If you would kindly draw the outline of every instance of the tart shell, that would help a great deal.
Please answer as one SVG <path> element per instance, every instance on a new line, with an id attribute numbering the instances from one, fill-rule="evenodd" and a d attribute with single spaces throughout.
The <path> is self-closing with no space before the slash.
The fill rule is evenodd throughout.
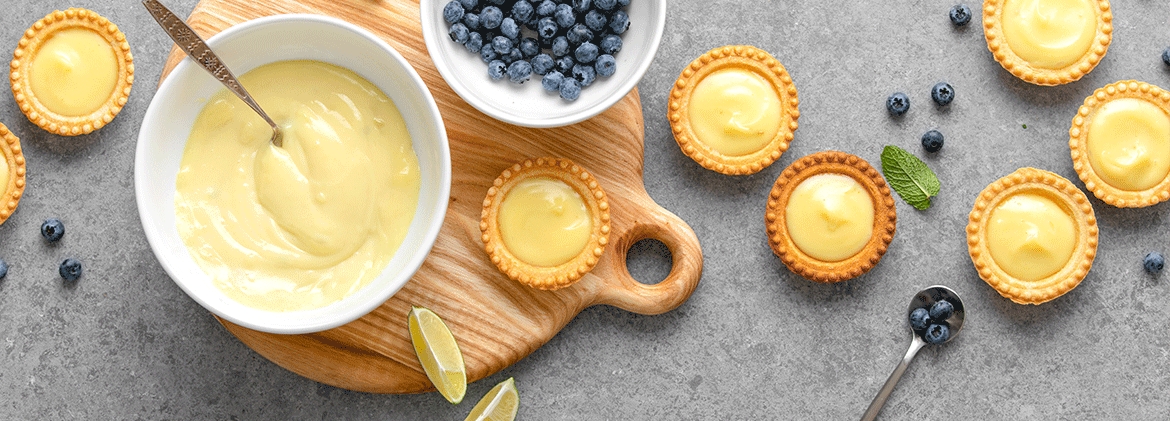
<path id="1" fill-rule="evenodd" d="M 969 223 L 966 229 L 968 248 L 973 263 L 981 278 L 1003 296 L 1019 304 L 1040 304 L 1053 300 L 1078 286 L 1090 269 L 1094 260 L 1098 243 L 1098 228 L 1094 212 L 1088 198 L 1068 180 L 1054 173 L 1033 168 L 1022 168 L 986 186 L 979 195 L 969 216 Z M 992 258 L 986 238 L 986 231 L 992 210 L 1009 197 L 1021 193 L 1040 194 L 1058 203 L 1070 213 L 1077 228 L 1077 245 L 1065 266 L 1054 274 L 1040 280 L 1028 282 L 1015 278 L 1004 271 Z"/>
<path id="2" fill-rule="evenodd" d="M 1034 67 L 1027 61 L 1015 54 L 1007 44 L 1003 34 L 1001 14 L 1006 0 L 985 0 L 983 4 L 983 18 L 984 32 L 988 49 L 1003 68 L 1018 78 L 1033 84 L 1045 86 L 1059 85 L 1075 81 L 1092 71 L 1105 55 L 1111 42 L 1113 29 L 1111 7 L 1108 0 L 1091 0 L 1097 4 L 1097 29 L 1096 36 L 1088 51 L 1079 60 L 1060 69 L 1050 69 Z"/>
<path id="3" fill-rule="evenodd" d="M 824 283 L 834 283 L 854 278 L 867 272 L 878 263 L 887 250 L 896 230 L 896 206 L 888 186 L 879 172 L 863 159 L 847 153 L 835 151 L 824 151 L 807 156 L 795 162 L 783 171 L 776 181 L 770 193 L 765 215 L 765 221 L 769 244 L 772 250 L 790 270 L 812 281 Z M 869 194 L 874 204 L 874 224 L 871 238 L 858 253 L 844 260 L 836 262 L 825 262 L 809 256 L 798 248 L 788 233 L 786 221 L 786 207 L 794 189 L 808 178 L 820 174 L 840 174 L 854 178 Z"/>
<path id="4" fill-rule="evenodd" d="M 674 137 L 682 152 L 705 168 L 727 175 L 746 175 L 755 173 L 772 164 L 787 150 L 797 128 L 799 115 L 797 90 L 783 65 L 766 51 L 750 46 L 737 45 L 714 48 L 693 61 L 683 70 L 671 90 L 667 114 Z M 725 155 L 711 148 L 696 137 L 688 113 L 691 96 L 696 86 L 711 73 L 730 68 L 745 70 L 759 75 L 769 82 L 780 100 L 783 114 L 777 134 L 760 150 L 743 156 Z"/>
<path id="5" fill-rule="evenodd" d="M 1099 199 L 1108 204 L 1120 208 L 1147 207 L 1170 199 L 1170 173 L 1159 183 L 1148 189 L 1139 191 L 1124 190 L 1113 186 L 1101 179 L 1092 166 L 1089 158 L 1088 141 L 1089 126 L 1101 106 L 1115 99 L 1130 98 L 1145 100 L 1159 107 L 1170 119 L 1170 93 L 1158 86 L 1132 80 L 1126 80 L 1113 83 L 1098 89 L 1086 99 L 1072 120 L 1069 132 L 1069 147 L 1075 170 L 1087 189 Z"/>
<path id="6" fill-rule="evenodd" d="M 64 136 L 75 136 L 90 133 L 108 124 L 122 109 L 127 103 L 134 79 L 133 57 L 125 36 L 116 25 L 93 11 L 77 8 L 73 8 L 63 11 L 54 11 L 32 25 L 20 40 L 10 65 L 10 81 L 14 97 L 19 107 L 29 120 L 44 130 Z M 93 31 L 110 43 L 119 67 L 118 78 L 111 96 L 96 110 L 83 116 L 66 116 L 51 111 L 38 100 L 32 90 L 29 80 L 29 70 L 42 45 L 59 30 L 81 28 Z"/>
<path id="7" fill-rule="evenodd" d="M 0 154 L 8 165 L 8 183 L 0 190 L 3 194 L 0 198 L 0 224 L 4 223 L 14 212 L 23 194 L 26 183 L 26 164 L 19 139 L 4 125 L 0 122 Z"/>
<path id="8" fill-rule="evenodd" d="M 526 160 L 506 169 L 493 183 L 484 200 L 480 228 L 485 249 L 490 259 L 503 274 L 516 281 L 534 288 L 545 290 L 554 290 L 566 287 L 576 282 L 596 265 L 609 241 L 610 227 L 609 203 L 605 193 L 594 176 L 570 160 L 546 157 Z M 545 177 L 560 180 L 568 185 L 582 197 L 592 219 L 592 232 L 586 245 L 576 257 L 558 266 L 546 267 L 532 265 L 519 259 L 508 250 L 502 239 L 498 219 L 500 206 L 510 191 L 520 182 L 531 177 Z"/>

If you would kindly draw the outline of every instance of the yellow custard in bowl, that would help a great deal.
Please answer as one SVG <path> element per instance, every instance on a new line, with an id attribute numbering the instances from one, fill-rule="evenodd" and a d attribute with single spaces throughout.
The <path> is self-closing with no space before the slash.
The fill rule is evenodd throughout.
<path id="1" fill-rule="evenodd" d="M 836 262 L 844 260 L 860 252 L 869 241 L 873 233 L 874 211 L 873 200 L 863 186 L 851 177 L 839 174 L 817 174 L 803 181 L 794 189 L 785 208 L 788 231 L 797 247 L 807 254 L 821 261 Z"/>
<path id="2" fill-rule="evenodd" d="M 983 10 L 984 33 L 988 48 L 1003 68 L 1022 80 L 1039 85 L 1059 85 L 1077 80 L 1093 70 L 1106 53 L 1112 39 L 1112 11 L 1108 0 L 985 0 Z"/>
<path id="3" fill-rule="evenodd" d="M 566 263 L 578 255 L 587 246 L 592 230 L 592 223 L 586 202 L 572 187 L 560 180 L 546 177 L 533 177 L 520 182 L 508 192 L 500 206 L 498 219 L 504 245 L 521 261 L 535 266 L 552 267 Z"/>
<path id="4" fill-rule="evenodd" d="M 394 103 L 375 86 L 346 68 L 314 61 L 286 61 L 264 65 L 241 76 L 240 81 L 283 129 L 283 147 L 270 144 L 271 130 L 257 114 L 225 89 L 211 98 L 197 118 L 184 151 L 176 183 L 175 208 L 178 232 L 197 264 L 225 295 L 252 308 L 278 312 L 320 308 L 347 297 L 378 276 L 399 247 L 412 220 L 419 198 L 419 167 L 406 125 Z"/>

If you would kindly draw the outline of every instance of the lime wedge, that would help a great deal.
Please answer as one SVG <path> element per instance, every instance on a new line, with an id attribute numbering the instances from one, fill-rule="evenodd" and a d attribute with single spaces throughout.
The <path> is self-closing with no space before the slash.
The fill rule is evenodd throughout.
<path id="1" fill-rule="evenodd" d="M 414 306 L 407 317 L 413 346 L 426 375 L 443 397 L 453 404 L 461 403 L 466 391 L 466 377 L 463 358 L 453 335 L 441 319 L 429 309 Z"/>
<path id="2" fill-rule="evenodd" d="M 513 378 L 509 378 L 491 389 L 476 405 L 464 421 L 513 421 L 517 413 L 519 404 L 518 394 Z"/>

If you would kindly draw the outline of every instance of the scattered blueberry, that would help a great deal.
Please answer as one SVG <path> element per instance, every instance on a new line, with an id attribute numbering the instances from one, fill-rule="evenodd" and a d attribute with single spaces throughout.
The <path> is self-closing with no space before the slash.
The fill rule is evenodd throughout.
<path id="1" fill-rule="evenodd" d="M 68 258 L 61 263 L 59 267 L 59 275 L 67 282 L 73 282 L 78 280 L 82 274 L 82 265 L 80 261 L 72 258 Z"/>
<path id="2" fill-rule="evenodd" d="M 886 104 L 888 111 L 895 116 L 900 116 L 906 113 L 910 106 L 910 100 L 903 92 L 896 92 L 888 97 Z"/>
<path id="3" fill-rule="evenodd" d="M 551 49 L 554 57 L 563 57 L 568 55 L 569 53 L 570 44 L 567 38 L 563 36 L 561 36 L 554 39 Z"/>
<path id="4" fill-rule="evenodd" d="M 0 279 L 4 279 L 6 277 L 9 268 L 7 262 L 2 259 L 0 259 Z"/>
<path id="5" fill-rule="evenodd" d="M 559 92 L 561 85 L 564 80 L 563 74 L 556 71 L 549 71 L 542 79 L 542 87 L 548 91 Z"/>
<path id="6" fill-rule="evenodd" d="M 944 324 L 931 324 L 927 329 L 923 337 L 926 342 L 932 344 L 941 344 L 945 342 L 949 339 L 949 328 Z"/>
<path id="7" fill-rule="evenodd" d="M 573 10 L 571 5 L 565 4 L 560 4 L 554 13 L 554 17 L 557 23 L 562 29 L 566 29 L 572 26 L 576 23 L 577 17 Z"/>
<path id="8" fill-rule="evenodd" d="M 918 308 L 910 313 L 909 320 L 912 328 L 916 331 L 920 331 L 924 330 L 928 327 L 930 320 L 927 309 L 923 308 Z"/>
<path id="9" fill-rule="evenodd" d="M 573 66 L 572 71 L 572 75 L 574 79 L 577 79 L 582 87 L 590 86 L 596 78 L 596 71 L 592 65 L 579 63 Z"/>
<path id="10" fill-rule="evenodd" d="M 534 73 L 543 76 L 554 70 L 555 63 L 550 55 L 541 53 L 532 58 L 530 62 Z"/>
<path id="11" fill-rule="evenodd" d="M 554 0 L 544 0 L 535 8 L 536 15 L 542 17 L 551 17 L 556 12 L 557 4 Z"/>
<path id="12" fill-rule="evenodd" d="M 564 78 L 560 88 L 560 97 L 569 101 L 574 101 L 578 99 L 580 95 L 581 89 L 578 81 L 572 78 Z"/>
<path id="13" fill-rule="evenodd" d="M 630 24 L 628 15 L 625 11 L 617 10 L 610 18 L 610 22 L 609 27 L 614 34 L 621 35 L 628 29 Z"/>
<path id="14" fill-rule="evenodd" d="M 466 13 L 463 18 L 462 22 L 469 30 L 474 31 L 478 31 L 480 28 L 480 17 L 478 14 L 470 13 Z"/>
<path id="15" fill-rule="evenodd" d="M 515 3 L 512 8 L 512 16 L 516 21 L 523 22 L 529 22 L 535 14 L 535 10 L 531 3 L 524 0 L 520 0 Z"/>
<path id="16" fill-rule="evenodd" d="M 483 46 L 483 40 L 479 32 L 472 32 L 469 37 L 466 43 L 464 44 L 467 50 L 472 53 L 480 53 Z"/>
<path id="17" fill-rule="evenodd" d="M 597 10 L 590 10 L 585 17 L 585 24 L 591 31 L 600 32 L 604 30 L 608 22 L 607 19 L 603 13 Z"/>
<path id="18" fill-rule="evenodd" d="M 944 137 L 938 130 L 930 130 L 922 135 L 921 140 L 922 145 L 925 150 L 930 153 L 934 153 L 940 151 L 944 144 Z"/>
<path id="19" fill-rule="evenodd" d="M 564 74 L 570 74 L 576 62 L 570 56 L 566 56 L 560 58 L 555 61 L 556 70 Z"/>
<path id="20" fill-rule="evenodd" d="M 954 25 L 959 27 L 966 26 L 970 21 L 972 16 L 969 7 L 964 4 L 957 4 L 950 10 L 949 15 L 950 19 Z"/>
<path id="21" fill-rule="evenodd" d="M 1170 47 L 1169 47 L 1163 51 L 1162 56 L 1162 61 L 1168 66 L 1170 66 Z"/>
<path id="22" fill-rule="evenodd" d="M 460 21 L 464 17 L 465 10 L 462 4 L 457 0 L 452 0 L 446 4 L 443 10 L 443 16 L 447 23 L 452 24 Z"/>
<path id="23" fill-rule="evenodd" d="M 1159 252 L 1151 252 L 1146 255 L 1143 261 L 1143 265 L 1146 271 L 1152 274 L 1158 274 L 1164 267 L 1164 258 Z"/>
<path id="24" fill-rule="evenodd" d="M 613 75 L 616 71 L 616 59 L 611 55 L 605 54 L 599 56 L 596 60 L 594 65 L 597 75 L 603 77 L 608 77 Z"/>
<path id="25" fill-rule="evenodd" d="M 511 82 L 521 84 L 529 80 L 532 73 L 532 68 L 529 62 L 522 60 L 513 62 L 506 71 Z"/>
<path id="26" fill-rule="evenodd" d="M 934 303 L 929 310 L 929 318 L 935 321 L 943 322 L 950 318 L 953 314 L 954 310 L 953 304 L 946 300 L 941 300 Z"/>
<path id="27" fill-rule="evenodd" d="M 574 55 L 577 62 L 580 63 L 591 63 L 596 59 L 599 54 L 599 50 L 597 46 L 590 42 L 587 41 L 580 44 L 575 51 Z"/>
<path id="28" fill-rule="evenodd" d="M 465 45 L 469 38 L 469 31 L 467 27 L 462 23 L 456 23 L 450 27 L 449 34 L 450 38 L 458 44 Z"/>
<path id="29" fill-rule="evenodd" d="M 616 35 L 610 34 L 603 37 L 600 42 L 599 47 L 602 53 L 606 54 L 613 55 L 620 51 L 622 47 L 622 41 L 620 37 Z"/>
<path id="30" fill-rule="evenodd" d="M 480 13 L 480 21 L 481 27 L 489 30 L 499 28 L 504 18 L 503 12 L 498 7 L 492 6 L 486 6 Z"/>
<path id="31" fill-rule="evenodd" d="M 950 104 L 953 100 L 955 96 L 955 92 L 953 88 L 949 83 L 943 82 L 939 82 L 938 84 L 934 85 L 931 91 L 932 99 L 940 106 L 945 106 Z"/>
<path id="32" fill-rule="evenodd" d="M 592 0 L 572 0 L 572 6 L 574 11 L 578 13 L 585 13 L 591 8 L 592 4 Z"/>
<path id="33" fill-rule="evenodd" d="M 61 239 L 65 232 L 65 228 L 63 224 L 59 219 L 53 218 L 44 221 L 40 227 L 41 234 L 48 242 L 55 242 Z"/>
<path id="34" fill-rule="evenodd" d="M 500 60 L 494 60 L 488 64 L 488 75 L 494 80 L 498 80 L 502 79 L 507 69 L 507 65 L 504 61 Z"/>

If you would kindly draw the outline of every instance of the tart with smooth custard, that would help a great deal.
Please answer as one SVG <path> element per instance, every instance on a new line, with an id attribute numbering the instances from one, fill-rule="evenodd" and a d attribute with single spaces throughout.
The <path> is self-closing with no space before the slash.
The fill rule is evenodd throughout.
<path id="1" fill-rule="evenodd" d="M 509 278 L 536 289 L 555 290 L 572 285 L 596 265 L 608 243 L 610 228 L 609 202 L 606 195 L 593 175 L 568 159 L 540 158 L 526 160 L 506 169 L 493 183 L 484 201 L 480 227 L 485 250 L 493 263 Z"/>
<path id="2" fill-rule="evenodd" d="M 837 151 L 826 151 L 807 156 L 793 163 L 780 174 L 770 193 L 765 216 L 765 221 L 769 244 L 773 251 L 790 270 L 812 281 L 830 283 L 851 279 L 866 273 L 878 263 L 887 250 L 896 230 L 896 207 L 888 186 L 878 170 L 857 156 Z"/>
<path id="3" fill-rule="evenodd" d="M 1024 81 L 1038 85 L 1058 85 L 1076 81 L 1094 69 L 1107 52 L 1112 38 L 1112 10 L 1108 0 L 985 0 L 983 4 L 983 23 L 988 49 L 1003 68 Z"/>

